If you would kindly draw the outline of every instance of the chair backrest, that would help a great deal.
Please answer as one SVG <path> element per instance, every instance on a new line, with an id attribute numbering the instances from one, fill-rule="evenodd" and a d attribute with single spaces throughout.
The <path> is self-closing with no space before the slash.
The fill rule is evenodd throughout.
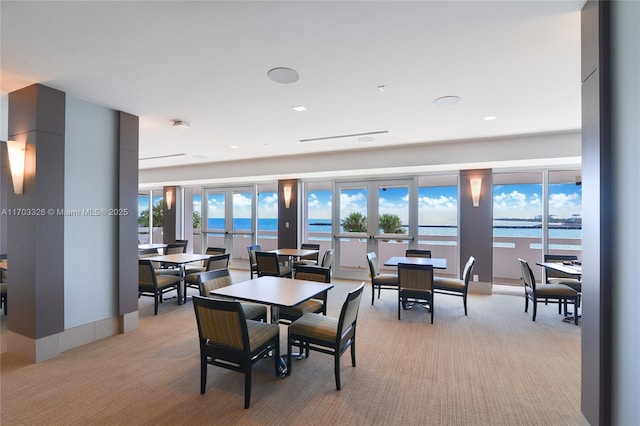
<path id="1" fill-rule="evenodd" d="M 399 263 L 398 266 L 398 279 L 400 291 L 405 290 L 409 290 L 429 292 L 432 291 L 433 283 L 433 265 L 423 265 Z"/>
<path id="2" fill-rule="evenodd" d="M 236 301 L 211 299 L 199 296 L 193 296 L 193 303 L 197 322 L 199 338 L 201 346 L 205 344 L 219 346 L 238 351 L 248 351 L 248 334 L 245 316 L 240 303 Z"/>
<path id="3" fill-rule="evenodd" d="M 212 270 L 228 268 L 229 264 L 230 257 L 231 253 L 226 253 L 222 254 L 214 255 L 207 260 L 206 269 L 208 271 Z"/>
<path id="4" fill-rule="evenodd" d="M 213 290 L 228 286 L 233 284 L 232 278 L 229 269 L 225 268 L 226 269 L 219 269 L 203 272 L 198 275 L 198 280 L 200 296 L 207 297 L 211 297 L 209 293 Z"/>
<path id="5" fill-rule="evenodd" d="M 139 249 L 138 251 L 138 255 L 139 259 L 142 259 L 150 257 L 158 256 L 158 250 L 156 249 L 151 248 L 147 249 Z M 160 268 L 160 262 L 152 262 L 153 268 L 157 269 Z"/>
<path id="6" fill-rule="evenodd" d="M 268 275 L 280 275 L 280 266 L 277 253 L 269 252 L 256 251 L 255 254 L 258 273 L 259 276 Z"/>
<path id="7" fill-rule="evenodd" d="M 301 249 L 304 250 L 316 250 L 316 253 L 309 255 L 300 257 L 301 260 L 312 260 L 316 262 L 317 263 L 319 259 L 319 256 L 320 244 L 306 243 L 302 243 L 301 245 Z"/>
<path id="8" fill-rule="evenodd" d="M 465 287 L 467 287 L 472 273 L 475 262 L 475 258 L 471 255 L 470 257 L 465 265 L 462 276 L 463 278 Z"/>
<path id="9" fill-rule="evenodd" d="M 139 285 L 148 286 L 156 286 L 156 276 L 153 263 L 152 261 L 144 259 L 139 259 Z"/>
<path id="10" fill-rule="evenodd" d="M 574 261 L 578 259 L 576 255 L 558 255 L 544 254 L 544 262 L 556 263 L 560 263 Z M 575 278 L 575 277 L 565 273 L 548 268 L 544 268 L 545 274 L 545 282 L 549 282 L 548 278 Z"/>
<path id="11" fill-rule="evenodd" d="M 169 254 L 186 253 L 187 246 L 183 243 L 171 243 L 166 246 L 165 249 L 164 254 Z"/>
<path id="12" fill-rule="evenodd" d="M 369 252 L 371 253 L 367 253 L 367 257 L 370 271 L 370 274 L 372 279 L 379 275 L 380 274 L 379 269 L 379 265 L 376 254 L 373 252 Z"/>
<path id="13" fill-rule="evenodd" d="M 535 292 L 536 286 L 535 278 L 531 269 L 527 261 L 520 258 L 518 258 L 525 287 L 525 290 L 529 289 L 530 291 Z"/>
<path id="14" fill-rule="evenodd" d="M 256 264 L 256 259 L 255 252 L 259 251 L 263 251 L 262 250 L 260 245 L 252 245 L 247 247 L 248 252 L 249 260 L 251 264 Z"/>
<path id="15" fill-rule="evenodd" d="M 327 283 L 331 283 L 331 272 L 330 268 L 312 265 L 301 265 L 296 268 L 295 278 L 302 280 L 322 282 Z"/>
<path id="16" fill-rule="evenodd" d="M 325 267 L 332 268 L 333 262 L 334 262 L 335 250 L 333 249 L 328 249 L 330 250 L 325 251 L 321 264 L 321 266 Z"/>
<path id="17" fill-rule="evenodd" d="M 430 258 L 432 257 L 431 252 L 430 250 L 406 249 L 405 253 L 405 257 L 417 257 Z"/>
<path id="18" fill-rule="evenodd" d="M 338 324 L 337 340 L 340 341 L 344 335 L 350 332 L 356 325 L 360 302 L 362 296 L 365 283 L 363 281 L 360 286 L 348 293 L 346 300 L 342 306 Z"/>
<path id="19" fill-rule="evenodd" d="M 226 253 L 226 248 L 216 247 L 207 247 L 205 254 L 209 255 L 213 255 L 222 254 Z"/>
<path id="20" fill-rule="evenodd" d="M 188 248 L 188 246 L 189 240 L 181 240 L 177 239 L 173 242 L 176 244 L 183 244 L 185 248 L 185 253 Z"/>

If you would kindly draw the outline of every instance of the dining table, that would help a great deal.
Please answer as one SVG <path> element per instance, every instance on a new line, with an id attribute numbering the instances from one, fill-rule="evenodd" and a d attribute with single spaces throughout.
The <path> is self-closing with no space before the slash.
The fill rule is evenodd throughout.
<path id="1" fill-rule="evenodd" d="M 270 250 L 269 252 L 275 253 L 279 256 L 287 257 L 289 261 L 289 266 L 292 266 L 295 259 L 299 259 L 303 257 L 314 255 L 319 253 L 319 251 L 311 249 L 287 248 L 279 248 L 281 249 Z"/>
<path id="2" fill-rule="evenodd" d="M 179 275 L 181 279 L 180 285 L 181 289 L 178 293 L 178 303 L 180 304 L 187 300 L 187 288 L 184 282 L 185 272 L 185 265 L 189 263 L 207 260 L 212 255 L 189 253 L 175 253 L 171 254 L 146 257 L 145 259 L 154 262 L 160 262 L 166 265 L 174 265 L 179 267 Z M 184 296 L 180 296 L 182 292 Z"/>
<path id="3" fill-rule="evenodd" d="M 333 288 L 333 284 L 313 281 L 270 276 L 263 276 L 246 281 L 215 289 L 210 292 L 210 296 L 218 296 L 266 305 L 268 310 L 267 317 L 271 323 L 279 324 L 279 307 L 292 307 L 321 294 Z M 280 365 L 280 372 L 283 377 L 287 370 L 286 354 L 281 354 Z"/>
<path id="4" fill-rule="evenodd" d="M 162 249 L 166 248 L 169 244 L 159 243 L 150 243 L 148 244 L 139 244 L 138 246 L 138 250 L 158 249 Z"/>
<path id="5" fill-rule="evenodd" d="M 427 265 L 431 266 L 435 269 L 447 269 L 447 258 L 438 258 L 416 257 L 397 256 L 393 256 L 383 263 L 386 266 L 397 266 L 401 263 L 407 264 L 422 265 Z"/>
<path id="6" fill-rule="evenodd" d="M 572 278 L 581 279 L 582 271 L 582 267 L 581 262 L 571 261 L 568 263 L 562 262 L 536 262 L 536 265 L 552 270 L 560 272 L 566 274 Z M 568 312 L 567 315 L 563 319 L 564 322 L 574 322 L 576 314 L 579 319 L 582 315 L 578 313 L 578 306 L 576 306 L 576 312 L 574 313 Z"/>

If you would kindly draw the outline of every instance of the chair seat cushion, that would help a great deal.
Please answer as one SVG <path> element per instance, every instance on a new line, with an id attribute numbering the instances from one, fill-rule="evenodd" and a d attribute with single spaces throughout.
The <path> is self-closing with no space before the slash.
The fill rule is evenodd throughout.
<path id="1" fill-rule="evenodd" d="M 158 286 L 158 288 L 162 288 L 173 285 L 180 282 L 181 280 L 179 276 L 167 275 L 157 275 L 156 279 Z"/>
<path id="2" fill-rule="evenodd" d="M 289 334 L 296 334 L 314 338 L 322 341 L 331 342 L 335 342 L 339 320 L 337 318 L 327 317 L 323 315 L 314 313 L 307 313 L 292 323 L 288 329 Z"/>
<path id="3" fill-rule="evenodd" d="M 279 335 L 279 325 L 251 320 L 247 320 L 247 327 L 249 338 L 249 345 L 252 352 L 274 337 Z"/>
<path id="4" fill-rule="evenodd" d="M 572 288 L 562 284 L 541 284 L 536 286 L 537 297 L 551 296 L 552 297 L 575 297 L 578 293 Z"/>
<path id="5" fill-rule="evenodd" d="M 197 286 L 199 285 L 199 275 L 203 272 L 195 272 L 193 273 L 189 273 L 189 274 L 185 276 L 185 283 Z"/>
<path id="6" fill-rule="evenodd" d="M 297 318 L 302 316 L 307 313 L 314 313 L 322 311 L 323 305 L 321 301 L 311 299 L 301 303 L 293 307 L 280 307 L 280 315 L 284 317 L 293 317 Z"/>
<path id="7" fill-rule="evenodd" d="M 463 280 L 453 278 L 443 277 L 435 277 L 434 275 L 433 281 L 433 285 L 434 289 L 444 290 L 455 291 L 463 292 L 465 285 Z"/>
<path id="8" fill-rule="evenodd" d="M 303 266 L 318 265 L 318 262 L 314 260 L 297 260 L 299 261 L 294 261 L 294 265 L 297 266 Z"/>
<path id="9" fill-rule="evenodd" d="M 205 272 L 206 270 L 206 268 L 202 266 L 187 266 L 185 270 L 186 274 L 189 274 L 201 272 Z"/>
<path id="10" fill-rule="evenodd" d="M 250 303 L 241 303 L 242 308 L 246 319 L 253 320 L 262 317 L 266 318 L 267 310 L 266 306 L 258 304 Z"/>
<path id="11" fill-rule="evenodd" d="M 396 274 L 378 274 L 373 280 L 373 282 L 377 285 L 387 285 L 398 286 L 399 284 L 398 275 Z"/>
<path id="12" fill-rule="evenodd" d="M 548 278 L 549 284 L 561 284 L 566 285 L 570 287 L 579 292 L 581 292 L 581 281 L 577 279 L 573 278 Z"/>

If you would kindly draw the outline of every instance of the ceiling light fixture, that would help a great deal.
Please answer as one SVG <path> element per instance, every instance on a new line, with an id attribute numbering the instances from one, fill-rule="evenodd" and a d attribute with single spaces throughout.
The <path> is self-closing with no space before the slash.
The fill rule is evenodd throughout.
<path id="1" fill-rule="evenodd" d="M 443 107 L 455 105 L 461 101 L 461 98 L 457 96 L 444 96 L 442 97 L 436 98 L 436 99 L 432 101 L 435 106 Z"/>
<path id="2" fill-rule="evenodd" d="M 484 120 L 487 121 L 491 121 L 496 120 L 497 117 L 495 116 L 488 116 L 484 117 Z"/>
<path id="3" fill-rule="evenodd" d="M 277 67 L 269 70 L 267 74 L 270 79 L 275 82 L 285 84 L 289 84 L 298 81 L 299 77 L 298 72 L 292 69 L 284 67 Z"/>
<path id="4" fill-rule="evenodd" d="M 386 92 L 386 90 L 387 90 L 385 85 L 381 85 L 377 86 L 377 89 L 381 92 Z"/>
<path id="5" fill-rule="evenodd" d="M 300 112 L 308 110 L 303 105 L 299 105 L 297 106 L 293 106 L 292 109 L 295 109 L 293 110 Z"/>
<path id="6" fill-rule="evenodd" d="M 191 126 L 192 125 L 188 122 L 180 120 L 173 120 L 173 127 L 184 129 L 189 129 Z"/>
<path id="7" fill-rule="evenodd" d="M 358 141 L 365 142 L 370 142 L 375 140 L 375 138 L 370 136 L 363 136 L 359 138 L 358 137 Z"/>

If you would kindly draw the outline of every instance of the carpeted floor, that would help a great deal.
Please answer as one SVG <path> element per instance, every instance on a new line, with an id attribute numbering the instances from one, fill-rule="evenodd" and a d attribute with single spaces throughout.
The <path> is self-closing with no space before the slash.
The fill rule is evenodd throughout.
<path id="1" fill-rule="evenodd" d="M 160 306 L 159 315 L 154 317 L 152 299 L 140 298 L 140 328 L 129 333 L 115 336 L 64 353 L 54 359 L 38 364 L 28 364 L 3 351 L 1 358 L 1 424 L 6 425 L 173 425 L 177 424 L 256 425 L 578 425 L 580 421 L 580 327 L 562 322 L 555 305 L 540 305 L 536 322 L 531 322 L 531 312 L 524 314 L 524 298 L 519 291 L 496 292 L 491 296 L 469 295 L 469 315 L 465 317 L 461 298 L 436 295 L 435 324 L 429 324 L 429 314 L 420 306 L 404 312 L 402 321 L 397 321 L 397 293 L 386 291 L 373 307 L 368 282 L 360 308 L 357 336 L 357 368 L 351 368 L 348 352 L 342 358 L 342 391 L 335 391 L 332 357 L 313 351 L 309 359 L 294 361 L 292 376 L 282 379 L 274 377 L 272 361 L 264 359 L 254 367 L 251 408 L 243 409 L 243 375 L 231 371 L 209 366 L 207 393 L 199 395 L 199 355 L 195 318 L 191 301 L 180 307 L 171 299 Z M 347 292 L 359 283 L 338 280 L 329 294 L 329 315 L 336 316 Z M 281 326 L 281 347 L 286 348 L 286 327 Z M 237 282 L 248 273 L 235 271 Z M 2 318 L 2 331 L 6 330 L 6 319 Z"/>

